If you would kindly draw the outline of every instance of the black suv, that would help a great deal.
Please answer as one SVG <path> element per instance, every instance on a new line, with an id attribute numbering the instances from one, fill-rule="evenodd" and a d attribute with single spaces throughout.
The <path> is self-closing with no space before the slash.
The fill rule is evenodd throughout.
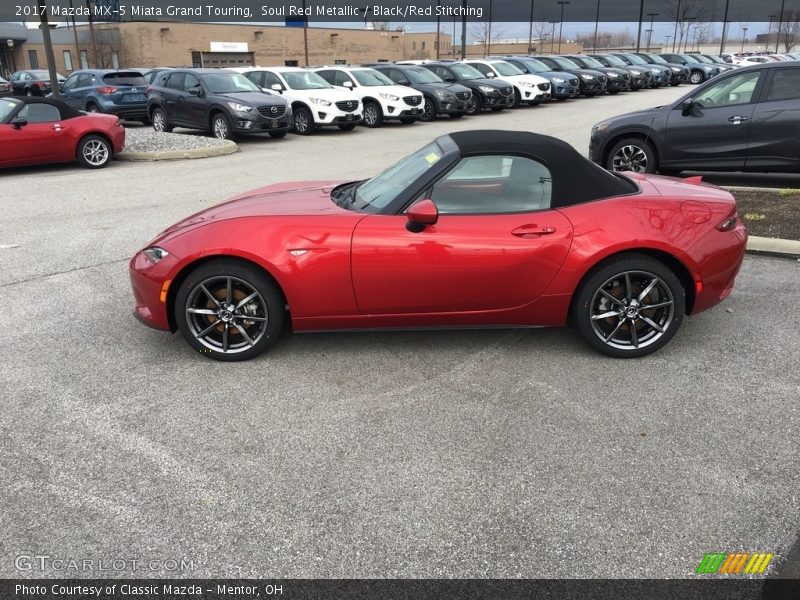
<path id="1" fill-rule="evenodd" d="M 148 88 L 148 114 L 156 131 L 169 132 L 176 126 L 210 131 L 216 138 L 231 139 L 237 134 L 258 133 L 267 133 L 274 138 L 282 138 L 290 131 L 292 122 L 292 110 L 282 97 L 265 93 L 247 78 L 236 72 L 219 69 L 173 69 L 157 74 L 153 85 Z"/>
<path id="2" fill-rule="evenodd" d="M 648 64 L 653 65 L 659 65 L 669 68 L 673 74 L 670 84 L 673 87 L 689 81 L 691 74 L 691 70 L 687 67 L 681 64 L 668 62 L 663 58 L 656 54 L 645 52 L 634 53 Z"/>
<path id="3" fill-rule="evenodd" d="M 472 98 L 468 104 L 467 113 L 471 115 L 479 113 L 483 108 L 489 108 L 495 112 L 514 105 L 514 88 L 512 84 L 503 80 L 486 78 L 481 72 L 469 65 L 461 63 L 427 63 L 422 65 L 434 73 L 446 83 L 457 83 L 472 89 Z"/>
<path id="4" fill-rule="evenodd" d="M 365 65 L 375 69 L 388 77 L 396 84 L 410 87 L 422 93 L 425 100 L 422 121 L 431 121 L 441 114 L 445 114 L 453 118 L 463 117 L 466 113 L 472 98 L 472 93 L 470 89 L 462 85 L 453 83 L 446 83 L 433 72 L 421 66 L 413 65 L 404 65 L 389 63 L 373 63 Z"/>
<path id="5" fill-rule="evenodd" d="M 557 56 L 533 56 L 538 60 L 543 63 L 554 71 L 568 73 L 577 76 L 580 82 L 580 94 L 587 97 L 591 97 L 603 94 L 607 91 L 607 76 L 603 73 L 597 70 L 580 68 L 576 63 L 565 58 Z"/>
<path id="6" fill-rule="evenodd" d="M 609 67 L 604 65 L 599 61 L 587 55 L 565 55 L 564 57 L 578 65 L 580 67 L 586 69 L 594 70 L 605 74 L 607 78 L 607 92 L 612 95 L 624 91 L 629 91 L 631 88 L 631 73 L 624 69 L 615 67 Z"/>

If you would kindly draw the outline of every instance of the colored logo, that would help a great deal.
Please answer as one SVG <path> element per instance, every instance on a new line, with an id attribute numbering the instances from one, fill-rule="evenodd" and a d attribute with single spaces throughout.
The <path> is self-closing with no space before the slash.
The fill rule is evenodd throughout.
<path id="1" fill-rule="evenodd" d="M 696 574 L 763 574 L 766 570 L 775 554 L 771 553 L 751 553 L 747 552 L 731 553 L 706 553 L 696 570 Z"/>

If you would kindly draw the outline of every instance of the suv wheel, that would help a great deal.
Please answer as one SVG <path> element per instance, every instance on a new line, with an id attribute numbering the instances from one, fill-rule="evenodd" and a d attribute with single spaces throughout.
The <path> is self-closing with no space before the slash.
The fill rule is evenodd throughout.
<path id="1" fill-rule="evenodd" d="M 514 101 L 512 105 L 512 108 L 517 108 L 520 106 L 521 102 L 522 101 L 520 92 L 515 88 L 514 91 Z"/>
<path id="2" fill-rule="evenodd" d="M 363 116 L 364 123 L 367 127 L 372 128 L 380 127 L 383 123 L 383 116 L 381 107 L 377 103 L 369 102 L 364 105 Z"/>
<path id="3" fill-rule="evenodd" d="M 436 117 L 437 113 L 435 103 L 431 98 L 425 97 L 424 104 L 423 113 L 420 118 L 422 121 L 429 122 L 433 121 Z"/>
<path id="4" fill-rule="evenodd" d="M 466 113 L 469 115 L 474 115 L 480 113 L 483 107 L 483 103 L 481 98 L 477 92 L 473 92 L 471 99 L 467 105 L 467 109 Z"/>
<path id="5" fill-rule="evenodd" d="M 693 71 L 690 76 L 690 80 L 692 84 L 698 84 L 702 83 L 705 79 L 705 74 L 701 71 Z"/>
<path id="6" fill-rule="evenodd" d="M 217 113 L 212 117 L 211 124 L 211 130 L 214 137 L 221 139 L 229 140 L 233 138 L 232 128 L 228 117 L 223 113 Z"/>
<path id="7" fill-rule="evenodd" d="M 96 104 L 92 103 L 88 103 L 86 107 L 86 111 L 92 113 L 98 113 L 99 109 Z"/>
<path id="8" fill-rule="evenodd" d="M 311 111 L 307 108 L 303 107 L 298 107 L 294 112 L 293 118 L 294 120 L 294 132 L 300 135 L 309 135 L 313 133 L 315 129 L 315 125 Z"/>
<path id="9" fill-rule="evenodd" d="M 162 133 L 170 133 L 172 130 L 172 126 L 168 124 L 166 116 L 162 108 L 157 108 L 152 111 L 151 117 L 153 129 L 157 132 Z"/>
<path id="10" fill-rule="evenodd" d="M 611 171 L 633 171 L 641 173 L 655 173 L 657 169 L 657 164 L 655 152 L 649 143 L 637 138 L 627 138 L 621 140 L 614 144 L 608 154 L 606 168 Z"/>

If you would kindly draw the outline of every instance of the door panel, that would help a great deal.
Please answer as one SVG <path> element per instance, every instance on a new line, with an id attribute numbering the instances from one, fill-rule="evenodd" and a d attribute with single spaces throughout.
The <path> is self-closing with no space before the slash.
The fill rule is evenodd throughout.
<path id="1" fill-rule="evenodd" d="M 751 125 L 747 157 L 745 168 L 748 171 L 770 171 L 795 172 L 800 169 L 800 68 L 782 68 L 773 70 L 762 101 L 754 109 Z"/>
<path id="2" fill-rule="evenodd" d="M 65 132 L 63 127 L 56 123 L 31 123 L 17 130 L 9 125 L 2 125 L 3 131 L 2 139 L 4 146 L 13 148 L 13 153 L 9 159 L 8 165 L 21 165 L 39 162 L 52 162 L 60 159 L 65 141 Z"/>
<path id="3" fill-rule="evenodd" d="M 352 248 L 352 265 L 353 283 L 359 309 L 362 314 L 448 313 L 507 309 L 531 303 L 543 293 L 556 275 L 567 255 L 572 239 L 571 223 L 556 210 L 520 214 L 492 215 L 440 215 L 438 223 L 416 234 L 406 230 L 407 218 L 403 215 L 372 215 L 360 221 L 354 232 Z M 520 230 L 530 232 L 520 236 Z"/>

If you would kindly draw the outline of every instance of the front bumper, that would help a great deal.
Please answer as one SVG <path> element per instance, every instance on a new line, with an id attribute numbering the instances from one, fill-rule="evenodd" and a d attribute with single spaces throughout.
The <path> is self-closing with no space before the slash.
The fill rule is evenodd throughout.
<path id="1" fill-rule="evenodd" d="M 437 107 L 437 112 L 443 114 L 456 114 L 465 113 L 467 110 L 467 101 L 462 101 L 456 98 L 449 98 L 445 99 L 437 99 L 438 109 Z"/>
<path id="2" fill-rule="evenodd" d="M 152 328 L 167 331 L 173 331 L 167 312 L 167 296 L 171 282 L 168 276 L 171 270 L 178 262 L 171 254 L 154 265 L 140 250 L 131 260 L 129 264 L 129 274 L 135 303 L 134 314 L 138 320 Z"/>
<path id="3" fill-rule="evenodd" d="M 550 99 L 550 87 L 549 84 L 547 90 L 543 90 L 538 87 L 515 86 L 520 95 L 521 101 L 526 102 L 538 102 L 545 101 Z"/>
<path id="4" fill-rule="evenodd" d="M 257 113 L 233 113 L 231 120 L 232 127 L 238 133 L 278 132 L 289 131 L 292 126 L 292 112 L 288 111 L 283 115 L 276 118 L 270 118 L 264 117 Z"/>
<path id="5" fill-rule="evenodd" d="M 590 80 L 581 79 L 580 86 L 580 93 L 586 95 L 595 95 L 603 93 L 606 91 L 606 86 L 607 85 L 596 79 Z"/>
<path id="6" fill-rule="evenodd" d="M 580 95 L 580 81 L 575 81 L 571 83 L 569 82 L 551 84 L 552 96 L 559 99 L 573 98 Z"/>
<path id="7" fill-rule="evenodd" d="M 423 104 L 421 101 L 419 105 L 414 106 L 410 105 L 405 102 L 387 102 L 383 107 L 384 119 L 393 119 L 411 117 L 419 117 L 424 113 Z"/>
<path id="8" fill-rule="evenodd" d="M 320 126 L 331 125 L 354 124 L 359 124 L 363 119 L 363 115 L 360 108 L 354 112 L 345 112 L 340 110 L 335 107 L 325 107 L 325 109 L 314 109 L 316 125 Z"/>
<path id="9" fill-rule="evenodd" d="M 486 93 L 480 92 L 482 102 L 485 107 L 508 107 L 513 106 L 514 100 L 513 94 L 505 96 L 502 95 L 498 92 Z M 473 94 L 478 93 L 473 91 Z"/>

